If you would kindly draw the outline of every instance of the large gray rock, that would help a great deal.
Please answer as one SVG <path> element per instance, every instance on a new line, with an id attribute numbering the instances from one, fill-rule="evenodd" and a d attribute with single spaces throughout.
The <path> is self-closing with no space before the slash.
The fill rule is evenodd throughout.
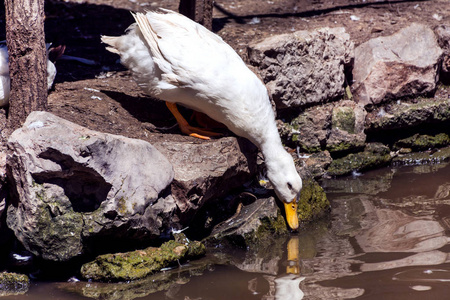
<path id="1" fill-rule="evenodd" d="M 249 46 L 249 58 L 251 63 L 259 68 L 259 72 L 278 108 L 295 107 L 321 103 L 325 101 L 343 96 L 345 79 L 344 66 L 351 63 L 354 56 L 354 46 L 344 28 L 323 28 L 318 30 L 306 31 L 299 31 L 292 33 L 273 36 Z"/>
<path id="2" fill-rule="evenodd" d="M 426 94 L 434 91 L 438 80 L 438 70 L 443 50 L 439 47 L 435 34 L 431 29 L 424 25 L 414 23 L 390 36 L 372 39 L 358 46 L 355 51 L 355 62 L 353 72 L 354 86 L 354 95 L 356 100 L 364 105 L 378 104 L 394 98 Z"/>
<path id="3" fill-rule="evenodd" d="M 8 142 L 7 173 L 11 183 L 12 197 L 7 213 L 7 224 L 26 248 L 34 254 L 48 260 L 65 261 L 84 253 L 89 243 L 99 238 L 103 241 L 111 241 L 120 247 L 120 240 L 134 241 L 158 236 L 171 225 L 163 222 L 168 222 L 176 209 L 173 199 L 163 193 L 172 181 L 174 173 L 171 165 L 163 155 L 150 144 L 143 141 L 92 131 L 45 112 L 32 112 L 23 126 L 12 134 Z"/>
<path id="4" fill-rule="evenodd" d="M 258 150 L 252 143 L 245 139 L 232 137 L 224 137 L 226 138 L 217 139 L 206 142 L 199 142 L 195 143 L 187 142 L 170 141 L 156 142 L 153 144 L 159 151 L 163 152 L 168 159 L 172 163 L 174 170 L 174 180 L 171 187 L 171 191 L 179 210 L 180 222 L 185 225 L 189 224 L 196 212 L 210 200 L 216 199 L 222 197 L 235 188 L 240 187 L 246 182 L 252 179 L 256 175 L 257 167 L 257 162 L 256 162 Z"/>

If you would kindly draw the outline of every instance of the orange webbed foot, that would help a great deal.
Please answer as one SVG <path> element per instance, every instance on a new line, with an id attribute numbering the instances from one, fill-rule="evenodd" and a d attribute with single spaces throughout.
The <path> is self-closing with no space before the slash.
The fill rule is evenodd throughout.
<path id="1" fill-rule="evenodd" d="M 199 138 L 205 140 L 210 140 L 210 137 L 214 137 L 221 136 L 221 134 L 189 125 L 185 118 L 181 115 L 175 103 L 167 102 L 166 100 L 166 104 L 169 109 L 176 119 L 181 131 L 185 134 L 186 134 L 193 137 Z"/>

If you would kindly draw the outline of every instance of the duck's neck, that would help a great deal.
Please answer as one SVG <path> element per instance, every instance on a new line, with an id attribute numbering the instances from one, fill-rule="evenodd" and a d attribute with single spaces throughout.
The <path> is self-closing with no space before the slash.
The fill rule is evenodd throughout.
<path id="1" fill-rule="evenodd" d="M 261 140 L 259 144 L 260 149 L 264 157 L 266 164 L 269 170 L 271 167 L 270 163 L 276 163 L 280 157 L 286 153 L 286 151 L 283 146 L 276 126 L 274 121 L 273 126 L 266 126 L 267 133 L 264 135 L 264 139 Z"/>

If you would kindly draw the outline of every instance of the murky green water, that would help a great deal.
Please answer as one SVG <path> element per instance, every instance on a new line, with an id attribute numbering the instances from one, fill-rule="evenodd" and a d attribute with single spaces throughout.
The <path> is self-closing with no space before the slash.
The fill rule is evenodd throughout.
<path id="1" fill-rule="evenodd" d="M 208 257 L 138 282 L 114 284 L 106 284 L 79 282 L 75 283 L 39 283 L 34 285 L 26 295 L 4 297 L 3 299 L 178 299 L 186 300 L 201 299 L 359 299 L 450 299 L 450 164 L 390 168 L 366 173 L 360 176 L 322 182 L 334 207 L 330 219 L 317 223 L 306 231 L 274 242 L 271 247 L 256 254 L 241 250 L 230 253 L 218 248 L 216 253 L 209 253 Z"/>

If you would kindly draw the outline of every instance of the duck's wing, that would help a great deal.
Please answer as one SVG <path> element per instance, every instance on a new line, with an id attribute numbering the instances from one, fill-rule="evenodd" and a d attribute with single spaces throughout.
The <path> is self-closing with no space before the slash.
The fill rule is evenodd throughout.
<path id="1" fill-rule="evenodd" d="M 141 13 L 136 13 L 134 16 L 141 32 L 151 51 L 153 59 L 161 70 L 163 74 L 164 79 L 169 83 L 179 87 L 198 87 L 204 84 L 212 85 L 232 79 L 228 77 L 235 77 L 240 68 L 246 68 L 243 62 L 234 50 L 219 37 L 205 28 L 186 17 L 172 11 L 164 10 L 164 13 L 153 12 Z"/>

